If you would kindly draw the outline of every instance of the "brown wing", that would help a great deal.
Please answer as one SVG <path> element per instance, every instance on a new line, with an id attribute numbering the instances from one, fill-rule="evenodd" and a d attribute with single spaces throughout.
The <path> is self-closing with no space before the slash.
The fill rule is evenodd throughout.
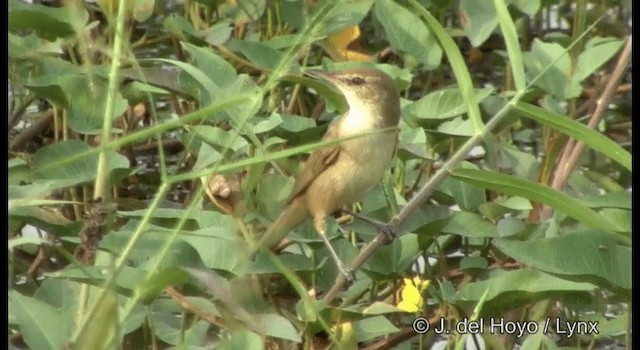
<path id="1" fill-rule="evenodd" d="M 338 158 L 341 148 L 340 144 L 335 146 L 323 148 L 315 150 L 309 157 L 301 173 L 296 180 L 294 190 L 289 198 L 288 203 L 306 191 L 306 190 L 317 177 L 321 173 L 334 163 Z M 321 140 L 326 140 L 337 139 L 338 127 L 339 121 L 335 121 L 329 128 Z"/>

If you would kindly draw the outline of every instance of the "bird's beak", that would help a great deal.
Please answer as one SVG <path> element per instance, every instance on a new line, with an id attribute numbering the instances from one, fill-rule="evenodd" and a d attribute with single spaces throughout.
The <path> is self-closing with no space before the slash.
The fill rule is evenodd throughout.
<path id="1" fill-rule="evenodd" d="M 304 74 L 312 78 L 318 78 L 331 81 L 331 73 L 320 70 L 310 69 L 312 70 L 306 70 Z"/>

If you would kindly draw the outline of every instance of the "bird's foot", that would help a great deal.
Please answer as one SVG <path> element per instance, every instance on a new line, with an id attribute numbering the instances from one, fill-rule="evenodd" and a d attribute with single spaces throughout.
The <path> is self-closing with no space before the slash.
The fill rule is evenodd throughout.
<path id="1" fill-rule="evenodd" d="M 348 209 L 342 209 L 342 211 L 355 217 L 366 222 L 375 227 L 381 232 L 385 234 L 386 238 L 386 244 L 390 244 L 397 236 L 398 229 L 396 225 L 392 223 L 386 223 L 373 219 L 352 211 Z"/>
<path id="2" fill-rule="evenodd" d="M 344 290 L 348 289 L 355 280 L 355 273 L 353 269 L 349 267 L 345 268 L 344 268 L 340 271 L 343 276 L 345 279 Z"/>

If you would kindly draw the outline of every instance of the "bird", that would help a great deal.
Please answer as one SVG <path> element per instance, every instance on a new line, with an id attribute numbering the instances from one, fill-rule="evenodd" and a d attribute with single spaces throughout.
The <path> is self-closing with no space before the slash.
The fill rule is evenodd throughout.
<path id="1" fill-rule="evenodd" d="M 359 68 L 333 71 L 308 70 L 304 73 L 312 78 L 323 80 L 335 86 L 344 96 L 348 105 L 348 110 L 331 124 L 324 135 L 322 140 L 334 140 L 350 138 L 331 147 L 317 149 L 311 153 L 295 182 L 294 189 L 281 213 L 264 235 L 259 240 L 257 246 L 270 250 L 281 241 L 287 234 L 310 218 L 316 231 L 322 239 L 338 269 L 349 281 L 353 281 L 353 272 L 345 268 L 327 238 L 327 217 L 343 207 L 361 200 L 367 192 L 380 183 L 385 172 L 389 168 L 397 147 L 398 139 L 398 125 L 401 113 L 399 91 L 393 79 L 381 70 L 374 68 Z M 379 223 L 374 220 L 366 220 L 374 224 Z"/>

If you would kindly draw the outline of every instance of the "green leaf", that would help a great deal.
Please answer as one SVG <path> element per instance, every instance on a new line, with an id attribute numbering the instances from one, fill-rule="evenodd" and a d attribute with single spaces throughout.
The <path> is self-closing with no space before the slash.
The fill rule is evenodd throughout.
<path id="1" fill-rule="evenodd" d="M 139 22 L 144 22 L 152 16 L 155 2 L 155 0 L 134 0 L 133 5 L 132 14 L 134 19 Z"/>
<path id="2" fill-rule="evenodd" d="M 468 237 L 498 237 L 496 226 L 490 222 L 485 220 L 478 215 L 470 212 L 455 212 L 442 229 L 442 232 L 456 234 Z"/>
<path id="3" fill-rule="evenodd" d="M 81 183 L 95 179 L 97 174 L 98 154 L 83 158 L 76 161 L 68 162 L 64 166 L 49 168 L 45 171 L 39 169 L 50 164 L 54 164 L 73 155 L 79 155 L 87 152 L 92 149 L 88 144 L 78 140 L 73 139 L 46 146 L 39 150 L 33 157 L 34 170 L 41 179 L 50 180 L 48 179 L 63 180 L 69 185 Z M 111 171 L 117 169 L 129 169 L 129 161 L 125 156 L 109 150 L 107 153 L 107 171 Z"/>
<path id="4" fill-rule="evenodd" d="M 486 201 L 485 191 L 480 188 L 473 186 L 452 178 L 446 178 L 443 182 L 439 189 L 442 192 L 449 195 L 454 198 L 456 203 L 461 209 L 471 211 L 475 210 L 480 205 Z M 463 163 L 460 167 L 475 169 L 477 169 L 477 166 L 467 163 Z"/>
<path id="5" fill-rule="evenodd" d="M 251 350 L 259 350 L 264 349 L 264 341 L 261 336 L 255 333 L 248 330 L 236 330 L 229 333 L 227 338 L 222 341 L 216 348 L 224 350 L 246 349 Z"/>
<path id="6" fill-rule="evenodd" d="M 215 93 L 219 92 L 219 88 L 224 89 L 234 84 L 238 77 L 235 68 L 228 62 L 219 56 L 209 48 L 199 47 L 189 43 L 181 42 L 182 46 L 188 51 L 192 59 L 191 64 L 206 76 L 209 77 L 217 88 L 209 91 L 211 93 Z M 203 88 L 212 88 L 207 81 L 206 85 L 202 85 Z"/>
<path id="7" fill-rule="evenodd" d="M 88 21 L 89 17 L 88 13 L 84 8 L 80 7 L 75 11 L 69 11 L 67 7 L 56 8 L 39 4 L 29 3 L 17 0 L 9 0 L 9 12 L 8 19 L 9 31 L 14 32 L 28 31 L 33 30 L 39 36 L 49 40 L 52 40 L 59 37 L 69 37 L 75 33 L 73 26 L 78 25 L 82 26 Z"/>
<path id="8" fill-rule="evenodd" d="M 480 133 L 483 127 L 483 124 L 478 104 L 476 103 L 477 99 L 475 96 L 472 79 L 458 46 L 437 19 L 427 11 L 415 0 L 409 0 L 411 5 L 425 20 L 427 24 L 440 43 L 445 53 L 450 64 L 459 87 L 466 105 L 468 106 L 468 114 L 473 126 L 474 135 Z"/>
<path id="9" fill-rule="evenodd" d="M 504 238 L 494 239 L 493 244 L 505 254 L 526 265 L 551 273 L 564 275 L 568 278 L 584 280 L 585 277 L 597 277 L 603 280 L 609 281 L 612 285 L 629 290 L 631 289 L 631 248 L 617 244 L 614 237 L 591 230 L 570 233 L 557 237 L 522 242 Z M 592 278 L 588 282 L 599 281 Z"/>
<path id="10" fill-rule="evenodd" d="M 118 344 L 121 325 L 119 321 L 117 295 L 111 291 L 107 291 L 106 297 L 98 300 L 99 304 L 94 306 L 96 315 L 92 320 L 92 327 L 85 328 L 84 332 L 79 335 L 74 345 L 75 348 L 82 349 L 113 348 Z"/>
<path id="11" fill-rule="evenodd" d="M 172 230 L 153 225 L 149 225 L 145 230 L 144 233 L 136 244 L 136 248 L 131 254 L 129 258 L 133 266 L 137 267 L 154 266 L 158 257 L 158 252 L 161 251 L 172 233 Z M 197 266 L 201 263 L 194 248 L 185 242 L 177 241 L 172 244 L 159 266 L 161 268 L 188 266 Z M 124 250 L 133 234 L 140 224 L 139 220 L 131 219 L 121 228 L 117 231 L 105 235 L 100 243 L 100 248 L 114 253 L 115 254 Z M 158 213 L 154 211 L 154 218 L 158 218 Z"/>
<path id="12" fill-rule="evenodd" d="M 168 269 L 163 269 L 141 282 L 135 290 L 135 295 L 144 302 L 146 300 L 150 301 L 157 297 L 168 286 L 175 286 L 180 285 L 189 281 L 190 276 L 180 268 L 170 268 Z"/>
<path id="13" fill-rule="evenodd" d="M 407 105 L 403 108 L 403 113 L 412 117 L 422 119 L 445 119 L 452 118 L 467 112 L 468 108 L 458 87 L 450 87 L 438 90 L 431 93 L 414 102 Z M 491 94 L 495 90 L 492 88 L 485 88 L 481 89 L 475 89 L 476 95 L 476 102 L 479 103 Z"/>
<path id="14" fill-rule="evenodd" d="M 226 46 L 230 49 L 241 53 L 259 67 L 268 70 L 274 70 L 284 58 L 284 53 L 270 47 L 262 43 L 245 40 L 231 40 Z M 300 69 L 295 63 L 296 71 L 300 71 Z"/>
<path id="15" fill-rule="evenodd" d="M 552 297 L 556 297 L 563 293 L 570 293 L 578 291 L 582 291 L 589 292 L 594 290 L 598 287 L 592 283 L 575 282 L 564 279 L 530 268 L 511 271 L 498 270 L 491 274 L 491 276 L 485 280 L 470 283 L 464 286 L 455 296 L 455 300 L 462 301 L 477 302 L 486 291 L 487 293 L 486 300 L 489 304 L 488 308 L 492 309 L 498 304 L 513 306 L 519 303 L 531 303 L 536 300 L 540 300 Z"/>
<path id="16" fill-rule="evenodd" d="M 236 1 L 227 3 L 225 2 L 216 5 L 216 11 L 219 12 L 219 16 L 223 18 L 231 18 L 236 23 L 245 23 L 258 21 L 265 11 L 266 5 L 266 0 L 236 0 Z"/>
<path id="17" fill-rule="evenodd" d="M 498 25 L 499 21 L 497 12 L 493 2 L 488 1 L 460 0 L 460 13 L 461 23 L 465 34 L 473 46 L 477 47 L 486 41 Z"/>
<path id="18" fill-rule="evenodd" d="M 382 247 L 375 252 L 371 259 L 367 261 L 365 268 L 367 271 L 374 272 L 380 275 L 385 276 L 397 275 L 400 271 L 404 271 L 415 259 L 419 252 L 418 235 L 402 235 L 390 244 Z"/>
<path id="19" fill-rule="evenodd" d="M 64 348 L 67 341 L 71 333 L 71 326 L 72 324 L 70 314 L 62 314 L 50 305 L 38 300 L 23 295 L 14 290 L 8 291 L 10 314 L 15 315 L 16 322 L 20 327 L 24 341 L 30 349 L 48 349 L 55 350 Z"/>
<path id="20" fill-rule="evenodd" d="M 197 154 L 197 158 L 196 162 L 193 167 L 193 170 L 204 169 L 213 164 L 222 160 L 223 156 L 217 150 L 206 143 L 202 142 Z"/>
<path id="21" fill-rule="evenodd" d="M 504 193 L 510 195 L 519 196 L 548 205 L 568 215 L 590 227 L 600 229 L 606 232 L 612 232 L 612 223 L 594 211 L 583 204 L 578 200 L 566 194 L 552 189 L 548 187 L 532 181 L 498 173 L 486 171 L 470 169 L 459 169 L 453 172 L 453 177 L 472 184 Z"/>
<path id="22" fill-rule="evenodd" d="M 530 51 L 526 53 L 524 62 L 527 69 L 527 77 L 529 81 L 537 77 L 533 84 L 553 95 L 557 100 L 563 100 L 578 97 L 581 91 L 581 87 L 578 80 L 570 75 L 570 59 L 565 48 L 558 44 L 554 43 L 546 43 L 536 38 L 534 40 Z"/>
<path id="23" fill-rule="evenodd" d="M 234 131 L 227 131 L 220 128 L 207 125 L 202 125 L 198 126 L 194 126 L 189 128 L 204 141 L 211 145 L 221 147 L 221 150 L 228 148 L 236 152 L 248 146 L 247 142 L 244 138 L 234 135 Z"/>
<path id="24" fill-rule="evenodd" d="M 299 343 L 302 341 L 298 331 L 288 319 L 278 314 L 271 313 L 269 314 L 262 314 L 256 315 L 256 322 L 261 325 L 265 331 L 266 335 L 277 338 L 288 340 Z"/>
<path id="25" fill-rule="evenodd" d="M 423 64 L 426 70 L 433 70 L 439 66 L 442 59 L 442 50 L 431 33 L 427 29 L 420 19 L 410 11 L 390 0 L 380 0 L 376 2 L 374 10 L 376 17 L 380 22 L 384 28 L 391 47 L 395 50 L 407 53 L 412 56 L 419 62 Z"/>
<path id="26" fill-rule="evenodd" d="M 246 263 L 248 256 L 248 252 L 247 243 L 236 234 L 235 224 L 232 226 L 228 224 L 224 226 L 213 227 L 199 230 L 192 233 L 185 233 L 179 236 L 181 239 L 189 244 L 196 249 L 205 266 L 212 269 L 223 270 L 231 272 L 239 272 L 239 269 Z"/>
<path id="27" fill-rule="evenodd" d="M 606 38 L 594 37 L 588 41 L 583 52 L 579 55 L 575 77 L 577 81 L 582 81 L 590 76 L 612 57 L 617 53 L 624 43 L 623 40 L 616 38 Z"/>
<path id="28" fill-rule="evenodd" d="M 107 81 L 98 77 L 92 77 L 85 75 L 72 75 L 60 78 L 60 83 L 65 91 L 67 101 L 69 101 L 69 127 L 75 131 L 82 134 L 99 134 L 102 130 L 108 91 Z M 128 103 L 118 91 L 113 97 L 114 107 L 112 116 L 112 120 L 121 115 L 127 110 Z"/>
<path id="29" fill-rule="evenodd" d="M 8 35 L 8 48 L 9 58 L 13 60 L 16 59 L 25 59 L 34 60 L 41 59 L 43 55 L 51 54 L 56 55 L 62 55 L 63 53 L 62 48 L 63 40 L 59 39 L 54 42 L 51 42 L 40 38 L 33 33 L 21 36 L 10 33 Z"/>
<path id="30" fill-rule="evenodd" d="M 231 36 L 233 30 L 231 21 L 227 20 L 222 20 L 209 27 L 205 32 L 207 42 L 212 45 L 221 45 L 225 43 Z"/>
<path id="31" fill-rule="evenodd" d="M 327 36 L 347 27 L 348 27 L 360 24 L 368 13 L 375 0 L 353 0 L 351 1 L 345 1 L 335 2 L 329 12 L 326 16 L 326 20 L 319 24 L 316 30 L 316 36 Z M 290 2 L 286 7 L 294 6 Z"/>
<path id="32" fill-rule="evenodd" d="M 521 102 L 514 104 L 514 109 L 523 113 L 526 117 L 534 120 L 583 142 L 591 148 L 600 152 L 607 156 L 627 169 L 631 171 L 631 155 L 626 150 L 610 139 L 602 134 L 578 122 L 567 117 L 549 112 L 544 109 Z"/>
<path id="33" fill-rule="evenodd" d="M 452 120 L 441 123 L 437 128 L 437 132 L 448 135 L 468 137 L 473 135 L 473 128 L 470 119 L 464 119 L 461 117 L 457 117 Z"/>
<path id="34" fill-rule="evenodd" d="M 382 316 L 376 316 L 353 322 L 356 334 L 356 338 L 359 342 L 363 342 L 379 337 L 395 333 L 401 330 L 395 326 L 386 318 Z"/>
<path id="35" fill-rule="evenodd" d="M 530 15 L 528 16 L 533 16 L 539 11 L 541 4 L 541 0 L 511 0 L 510 2 L 521 11 L 525 14 Z"/>
<path id="36" fill-rule="evenodd" d="M 582 199 L 583 203 L 588 206 L 594 208 L 601 208 L 605 207 L 625 209 L 631 209 L 632 197 L 632 193 L 627 191 L 620 191 L 608 193 L 601 195 L 584 198 Z"/>

